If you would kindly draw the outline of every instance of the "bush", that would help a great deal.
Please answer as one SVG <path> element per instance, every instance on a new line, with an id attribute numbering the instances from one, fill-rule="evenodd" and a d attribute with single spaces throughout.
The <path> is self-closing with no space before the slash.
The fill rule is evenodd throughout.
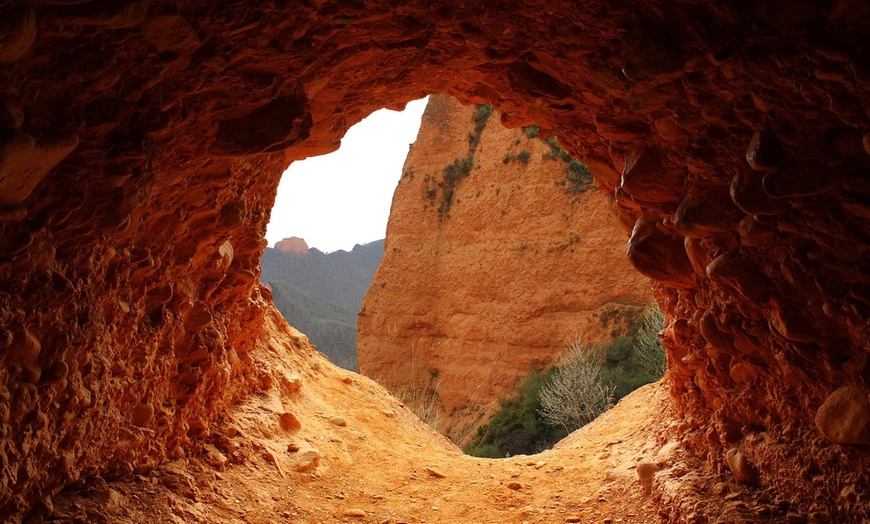
<path id="1" fill-rule="evenodd" d="M 584 192 L 591 188 L 594 181 L 589 168 L 576 159 L 571 159 L 566 168 L 566 176 L 569 182 L 566 192 L 573 194 Z"/>
<path id="2" fill-rule="evenodd" d="M 657 381 L 663 376 L 666 370 L 666 356 L 665 351 L 657 335 L 663 325 L 665 315 L 652 303 L 647 309 L 645 315 L 638 324 L 638 328 L 633 337 L 617 337 L 607 350 L 605 367 L 602 371 L 603 380 L 612 382 L 616 387 L 614 399 L 618 400 L 641 386 Z M 628 352 L 624 351 L 625 343 L 630 341 Z M 615 350 L 614 346 L 621 346 Z"/>
<path id="3" fill-rule="evenodd" d="M 454 182 L 467 177 L 470 173 L 473 163 L 473 158 L 469 156 L 461 159 L 457 159 L 443 168 L 444 180 L 448 182 Z"/>
<path id="4" fill-rule="evenodd" d="M 556 442 L 568 434 L 564 429 L 548 426 L 540 415 L 540 390 L 547 375 L 532 371 L 518 386 L 512 395 L 500 400 L 502 409 L 492 417 L 487 424 L 479 427 L 477 438 L 464 449 L 467 454 L 475 456 L 493 458 L 537 453 L 551 447 Z"/>
<path id="5" fill-rule="evenodd" d="M 548 448 L 572 431 L 594 418 L 615 402 L 638 387 L 660 379 L 665 372 L 665 352 L 658 340 L 657 334 L 663 324 L 663 315 L 652 303 L 633 337 L 619 336 L 609 343 L 589 349 L 575 342 L 570 345 L 566 354 L 558 363 L 545 373 L 533 371 L 517 387 L 514 393 L 500 400 L 502 409 L 491 418 L 488 424 L 478 428 L 478 437 L 464 449 L 470 455 L 495 458 L 510 455 L 537 453 Z M 553 395 L 553 413 L 548 420 L 546 413 L 544 395 Z M 552 384 L 562 381 L 564 395 L 558 395 Z"/>
<path id="6" fill-rule="evenodd" d="M 539 127 L 534 124 L 530 124 L 532 125 L 522 127 L 524 134 L 529 138 L 535 138 L 539 136 Z"/>
<path id="7" fill-rule="evenodd" d="M 612 384 L 604 382 L 602 378 L 602 371 L 604 364 L 604 354 L 602 348 L 585 347 L 576 339 L 567 349 L 566 354 L 561 357 L 550 380 L 544 384 L 540 392 L 541 414 L 546 423 L 552 426 L 562 426 L 567 431 L 573 431 L 587 424 L 612 406 L 616 387 Z"/>
<path id="8" fill-rule="evenodd" d="M 418 418 L 436 431 L 441 431 L 443 420 L 441 415 L 442 409 L 440 398 L 437 392 L 440 381 L 433 386 L 426 387 L 421 384 L 410 385 L 401 387 L 393 393 L 396 398 L 408 407 Z"/>
<path id="9" fill-rule="evenodd" d="M 521 152 L 517 154 L 517 159 L 523 163 L 524 164 L 528 164 L 529 160 L 530 160 L 531 154 L 528 150 L 522 150 Z"/>
<path id="10" fill-rule="evenodd" d="M 655 304 L 650 304 L 647 309 L 647 313 L 640 323 L 640 327 L 635 336 L 636 357 L 641 369 L 657 380 L 663 376 L 667 369 L 666 353 L 658 334 L 662 330 L 664 323 L 664 315 Z"/>

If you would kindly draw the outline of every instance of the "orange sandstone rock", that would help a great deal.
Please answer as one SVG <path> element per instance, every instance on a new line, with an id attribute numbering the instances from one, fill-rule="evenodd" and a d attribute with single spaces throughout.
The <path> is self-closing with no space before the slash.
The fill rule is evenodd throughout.
<path id="1" fill-rule="evenodd" d="M 648 280 L 632 268 L 624 256 L 625 235 L 611 214 L 607 196 L 594 189 L 590 178 L 586 192 L 572 192 L 565 161 L 553 158 L 554 150 L 541 140 L 500 125 L 496 114 L 482 123 L 476 109 L 441 95 L 431 97 L 416 141 L 412 146 L 392 203 L 383 259 L 358 316 L 358 352 L 361 371 L 394 389 L 412 389 L 431 398 L 443 412 L 447 434 L 462 442 L 497 406 L 496 401 L 531 371 L 553 364 L 569 341 L 577 337 L 589 345 L 625 333 L 628 319 L 637 317 L 651 299 Z M 468 174 L 452 183 L 444 168 L 466 158 L 473 151 Z"/>

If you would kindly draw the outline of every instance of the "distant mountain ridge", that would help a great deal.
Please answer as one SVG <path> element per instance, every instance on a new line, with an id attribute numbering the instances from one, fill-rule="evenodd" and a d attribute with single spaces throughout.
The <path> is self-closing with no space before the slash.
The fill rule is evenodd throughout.
<path id="1" fill-rule="evenodd" d="M 261 261 L 261 281 L 269 284 L 273 292 L 273 303 L 289 323 L 307 335 L 314 344 L 336 364 L 347 369 L 356 370 L 357 365 L 356 344 L 356 315 L 384 253 L 384 239 L 356 246 L 350 251 L 342 250 L 326 254 L 315 248 L 304 250 L 299 247 L 307 245 L 302 238 L 293 237 L 276 243 L 276 248 L 266 248 Z"/>

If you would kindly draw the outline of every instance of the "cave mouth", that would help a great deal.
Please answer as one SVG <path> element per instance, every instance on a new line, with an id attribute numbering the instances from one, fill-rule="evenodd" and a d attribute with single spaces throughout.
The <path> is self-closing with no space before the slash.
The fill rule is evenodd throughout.
<path id="1" fill-rule="evenodd" d="M 416 139 L 426 98 L 409 102 L 399 111 L 383 109 L 374 112 L 348 130 L 339 149 L 329 154 L 294 162 L 282 175 L 266 234 L 270 247 L 266 247 L 260 262 L 260 281 L 270 286 L 272 302 L 290 324 L 304 333 L 334 364 L 352 371 L 357 371 L 356 340 L 357 336 L 356 315 L 383 256 L 383 246 L 391 202 L 405 162 L 409 144 Z"/>
<path id="2" fill-rule="evenodd" d="M 566 152 L 555 138 L 542 138 L 537 124 L 507 130 L 489 104 L 464 105 L 445 95 L 432 95 L 426 109 L 415 114 L 414 142 L 407 153 L 402 143 L 400 163 L 375 163 L 388 153 L 368 150 L 381 145 L 361 142 L 363 137 L 391 140 L 383 128 L 392 122 L 369 117 L 349 130 L 339 151 L 316 158 L 323 163 L 296 162 L 283 175 L 266 236 L 276 241 L 261 258 L 261 280 L 271 291 L 273 304 L 290 324 L 301 331 L 336 365 L 357 371 L 356 345 L 358 337 L 367 348 L 362 372 L 385 386 L 420 419 L 471 454 L 493 458 L 542 452 L 641 385 L 660 379 L 664 373 L 664 350 L 656 338 L 662 320 L 651 330 L 660 369 L 643 371 L 636 339 L 648 313 L 651 288 L 624 259 L 623 244 L 628 234 L 615 223 L 608 196 L 599 192 L 586 166 Z M 373 244 L 328 253 L 306 244 L 303 221 L 319 221 L 320 228 L 342 228 L 341 218 L 359 221 L 376 206 L 367 181 L 356 187 L 329 172 L 351 172 L 360 180 L 368 163 L 380 172 L 394 170 L 397 183 L 382 200 L 392 201 L 388 242 L 392 250 L 386 253 Z M 475 344 L 477 374 L 470 381 L 444 362 L 452 348 Z M 418 304 L 443 303 L 446 309 L 412 321 L 389 316 L 416 306 L 390 293 L 397 287 L 408 288 Z M 495 284 L 500 270 L 517 275 L 509 293 L 489 287 L 490 297 L 482 290 L 443 289 L 475 286 L 468 281 L 479 279 Z M 533 209 L 544 201 L 550 206 L 546 214 L 562 217 L 522 229 L 537 214 Z M 549 283 L 548 295 L 564 286 L 560 297 L 519 305 Z M 503 339 L 505 326 L 527 324 L 523 332 L 531 340 Z M 285 181 L 324 177 L 327 191 L 317 194 L 318 186 Z M 464 321 L 473 327 L 458 329 L 451 316 L 478 309 Z M 336 192 L 350 193 L 360 204 L 356 210 L 347 208 Z M 500 355 L 513 352 L 512 344 L 531 347 L 520 360 Z M 385 358 L 406 359 L 411 366 L 382 366 Z M 372 337 L 384 343 L 391 356 L 378 355 Z M 372 324 L 372 316 L 389 327 L 385 334 Z M 487 275 L 471 275 L 476 269 L 467 260 L 487 269 Z M 447 276 L 466 275 L 434 282 L 432 272 Z M 587 392 L 568 391 L 570 384 L 582 384 Z M 486 372 L 493 367 L 508 367 L 508 373 Z M 492 251 L 494 236 L 505 253 Z M 505 302 L 502 307 L 486 308 L 485 303 Z M 621 273 L 617 278 L 602 277 L 604 272 Z M 360 332 L 355 314 L 362 310 Z M 409 142 L 406 131 L 396 142 Z M 595 299 L 581 300 L 583 294 L 595 295 Z"/>

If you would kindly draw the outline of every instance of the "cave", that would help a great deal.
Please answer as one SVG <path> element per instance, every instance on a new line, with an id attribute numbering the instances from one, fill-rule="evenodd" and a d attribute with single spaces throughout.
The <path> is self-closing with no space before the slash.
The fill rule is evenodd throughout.
<path id="1" fill-rule="evenodd" d="M 12 2 L 0 6 L 0 405 L 0 519 L 51 515 L 51 498 L 63 488 L 92 478 L 140 475 L 203 448 L 223 414 L 265 389 L 299 390 L 293 381 L 274 379 L 258 347 L 273 343 L 274 311 L 257 277 L 265 230 L 280 174 L 291 161 L 332 151 L 350 126 L 378 108 L 394 108 L 434 92 L 496 107 L 510 128 L 535 123 L 583 162 L 615 200 L 621 222 L 633 228 L 626 252 L 632 264 L 652 281 L 658 302 L 666 313 L 668 432 L 681 438 L 708 471 L 764 488 L 789 507 L 789 522 L 862 522 L 870 517 L 870 336 L 868 279 L 870 222 L 870 52 L 865 41 L 870 25 L 870 7 L 859 1 L 734 3 L 605 1 L 509 3 L 497 8 L 451 2 L 277 2 L 221 4 L 143 0 Z M 661 503 L 662 520 L 691 522 L 695 517 L 677 502 Z M 290 362 L 301 369 L 318 366 L 300 357 Z"/>

